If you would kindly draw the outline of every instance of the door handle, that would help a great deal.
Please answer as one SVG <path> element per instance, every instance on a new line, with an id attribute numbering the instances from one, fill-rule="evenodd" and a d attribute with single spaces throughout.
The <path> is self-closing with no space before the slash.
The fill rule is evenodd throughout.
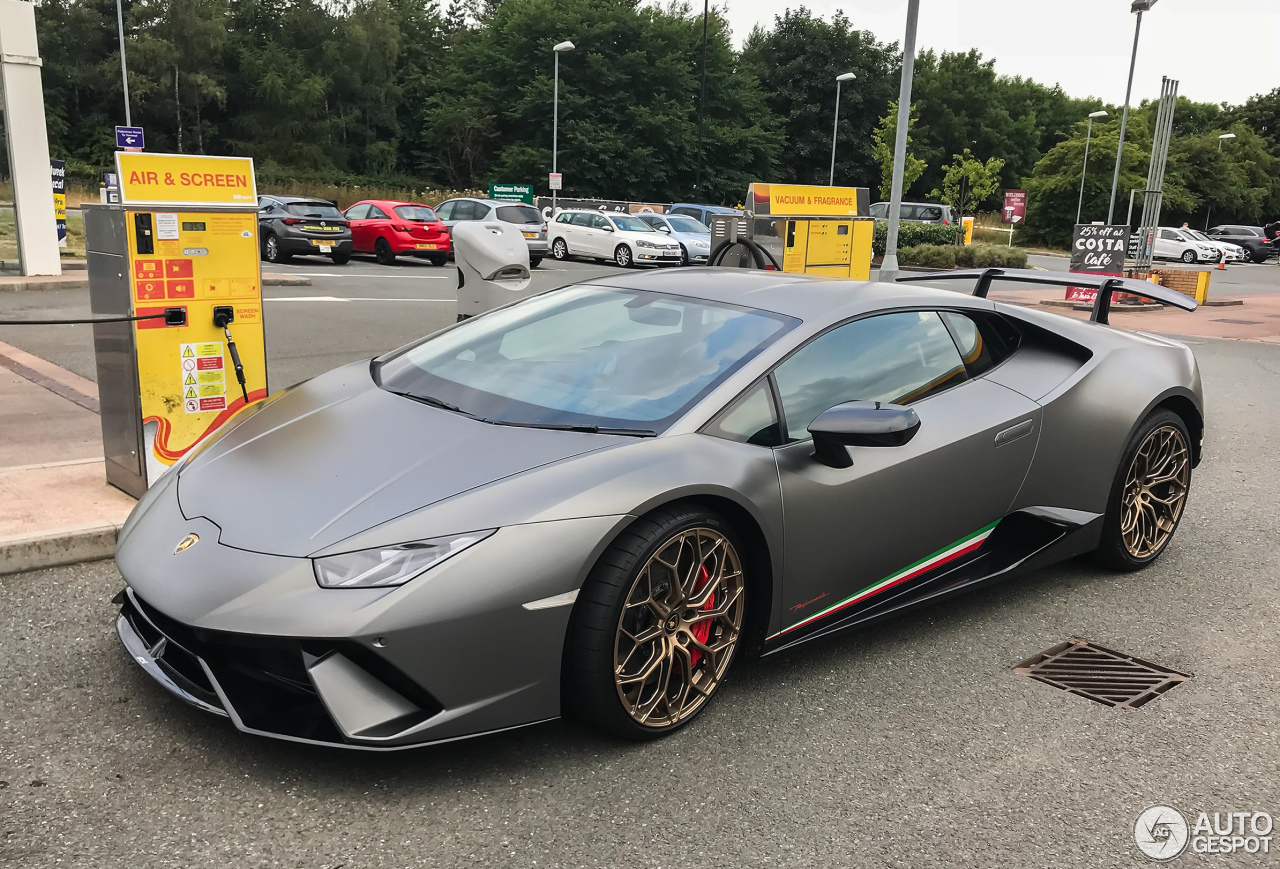
<path id="1" fill-rule="evenodd" d="M 1034 419 L 1027 419 L 997 433 L 995 437 L 995 446 L 998 448 L 1021 438 L 1031 433 L 1034 428 Z"/>

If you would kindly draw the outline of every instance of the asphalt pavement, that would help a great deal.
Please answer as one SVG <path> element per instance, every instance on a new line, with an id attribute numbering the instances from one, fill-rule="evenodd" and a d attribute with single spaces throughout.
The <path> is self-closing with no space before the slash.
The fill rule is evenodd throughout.
<path id="1" fill-rule="evenodd" d="M 1194 346 L 1203 368 L 1209 415 L 1205 452 L 1179 533 L 1160 562 L 1141 573 L 1117 576 L 1076 560 L 859 633 L 822 640 L 766 660 L 737 662 L 721 693 L 694 725 L 656 743 L 629 745 L 563 721 L 390 756 L 316 748 L 246 736 L 168 696 L 129 659 L 114 636 L 112 597 L 123 583 L 110 561 L 0 578 L 0 865 L 19 867 L 343 867 L 490 866 L 533 867 L 1129 867 L 1150 865 L 1133 844 L 1133 822 L 1146 807 L 1166 803 L 1185 812 L 1280 812 L 1280 660 L 1275 629 L 1280 619 L 1280 404 L 1275 401 L 1280 346 L 1211 340 Z M 1014 674 L 1014 664 L 1075 635 L 1194 675 L 1189 681 L 1136 711 L 1112 709 Z M 1268 855 L 1184 856 L 1177 863 L 1218 866 L 1275 864 L 1276 844 Z M 298 303 L 275 302 L 275 322 L 298 316 L 298 335 L 323 316 Z M 395 342 L 389 328 L 353 335 L 344 352 L 371 351 Z M 425 302 L 403 305 L 420 320 L 399 327 L 408 335 L 439 317 Z M 349 330 L 368 302 L 352 303 L 329 329 Z M 311 302 L 318 312 L 341 304 Z"/>

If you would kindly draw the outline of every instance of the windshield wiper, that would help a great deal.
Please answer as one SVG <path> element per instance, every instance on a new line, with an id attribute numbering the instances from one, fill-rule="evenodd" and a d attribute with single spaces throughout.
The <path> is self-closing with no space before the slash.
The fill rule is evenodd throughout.
<path id="1" fill-rule="evenodd" d="M 469 416 L 474 416 L 466 411 L 455 405 L 433 396 L 413 393 L 407 391 L 389 390 L 385 390 L 391 393 L 424 404 L 434 407 Z"/>
<path id="2" fill-rule="evenodd" d="M 602 434 L 609 434 L 639 437 L 654 437 L 657 433 L 652 429 L 640 429 L 605 427 L 592 424 L 566 424 L 489 420 L 483 420 L 494 425 L 531 428 L 560 431 L 569 431 Z"/>

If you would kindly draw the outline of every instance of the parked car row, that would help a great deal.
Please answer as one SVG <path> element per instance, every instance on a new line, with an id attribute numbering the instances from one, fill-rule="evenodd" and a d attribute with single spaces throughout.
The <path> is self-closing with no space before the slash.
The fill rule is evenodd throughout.
<path id="1" fill-rule="evenodd" d="M 258 197 L 261 256 L 269 262 L 282 263 L 297 255 L 327 255 L 335 264 L 346 264 L 353 253 L 373 254 L 379 263 L 390 265 L 403 255 L 424 259 L 443 267 L 451 255 L 451 230 L 461 222 L 496 220 L 517 225 L 528 244 L 531 268 L 536 268 L 549 253 L 560 260 L 575 256 L 611 261 L 623 267 L 639 264 L 706 264 L 710 253 L 710 227 L 696 215 L 738 213 L 735 209 L 680 203 L 668 213 L 627 214 L 586 210 L 561 210 L 550 228 L 536 208 L 520 203 L 463 197 L 447 200 L 434 208 L 424 204 L 393 200 L 363 200 L 342 211 L 331 201 L 299 196 L 265 195 Z"/>
<path id="2" fill-rule="evenodd" d="M 1251 229 L 1247 227 L 1216 227 L 1207 234 L 1185 226 L 1180 228 L 1166 227 L 1157 227 L 1152 243 L 1152 259 L 1177 260 L 1188 264 L 1249 261 L 1262 262 L 1272 254 L 1271 245 L 1260 232 L 1256 237 L 1237 230 Z M 1141 241 L 1139 234 L 1135 233 L 1131 238 L 1128 252 L 1130 257 L 1137 257 Z M 1251 246 L 1240 243 L 1247 240 L 1254 242 Z"/>

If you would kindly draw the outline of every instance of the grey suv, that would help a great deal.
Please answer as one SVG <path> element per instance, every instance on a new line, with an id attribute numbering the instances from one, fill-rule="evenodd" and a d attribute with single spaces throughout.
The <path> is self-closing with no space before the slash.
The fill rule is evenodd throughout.
<path id="1" fill-rule="evenodd" d="M 537 268 L 548 253 L 547 225 L 537 208 L 518 202 L 468 198 L 455 198 L 440 203 L 435 209 L 438 216 L 450 230 L 458 223 L 468 221 L 498 220 L 517 225 L 525 238 L 529 250 L 530 268 Z"/>
<path id="2" fill-rule="evenodd" d="M 1253 263 L 1264 263 L 1275 251 L 1276 245 L 1267 238 L 1264 228 L 1259 226 L 1221 225 L 1207 230 L 1205 234 L 1215 241 L 1230 243 L 1244 248 Z"/>
<path id="3" fill-rule="evenodd" d="M 262 258 L 273 263 L 287 262 L 292 256 L 313 254 L 327 256 L 337 265 L 348 263 L 352 249 L 352 234 L 347 220 L 333 202 L 308 197 L 277 195 L 258 196 L 260 249 Z"/>
<path id="4" fill-rule="evenodd" d="M 901 202 L 900 220 L 910 222 L 922 222 L 949 225 L 954 223 L 951 207 L 943 204 L 908 202 Z M 890 203 L 886 202 L 879 202 L 872 205 L 870 209 L 870 215 L 876 219 L 887 220 Z"/>

